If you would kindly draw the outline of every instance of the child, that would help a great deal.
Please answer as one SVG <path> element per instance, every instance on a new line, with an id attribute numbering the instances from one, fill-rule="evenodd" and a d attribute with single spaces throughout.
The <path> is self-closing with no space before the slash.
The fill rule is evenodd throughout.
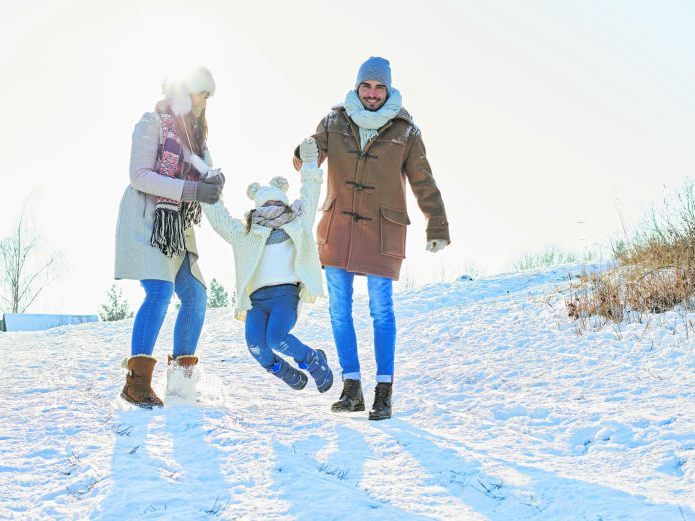
<path id="1" fill-rule="evenodd" d="M 317 166 L 318 151 L 315 141 L 310 138 L 301 143 L 300 150 L 305 162 L 301 170 L 301 198 L 289 206 L 286 194 L 288 183 L 283 177 L 275 177 L 267 187 L 252 182 L 246 193 L 255 203 L 255 209 L 246 214 L 246 223 L 231 217 L 221 201 L 213 205 L 203 205 L 205 214 L 216 232 L 232 245 L 235 261 L 237 302 L 235 318 L 245 320 L 247 345 L 250 352 L 261 366 L 296 390 L 304 389 L 308 377 L 275 353 L 277 352 L 292 357 L 299 367 L 308 371 L 314 379 L 320 393 L 328 391 L 333 384 L 333 376 L 323 350 L 314 350 L 289 333 L 296 323 L 299 302 L 312 302 L 319 296 L 323 296 L 323 284 L 313 231 L 313 226 L 322 180 L 322 172 Z"/>

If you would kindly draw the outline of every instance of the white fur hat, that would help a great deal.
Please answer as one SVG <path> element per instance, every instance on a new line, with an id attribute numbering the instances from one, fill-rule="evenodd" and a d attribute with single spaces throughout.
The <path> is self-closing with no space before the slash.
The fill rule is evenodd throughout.
<path id="1" fill-rule="evenodd" d="M 281 201 L 286 204 L 290 204 L 289 203 L 286 193 L 289 187 L 288 182 L 284 177 L 278 177 L 273 178 L 270 182 L 270 186 L 261 186 L 259 183 L 255 182 L 249 185 L 247 189 L 247 196 L 254 201 L 256 208 L 259 208 L 269 201 L 274 200 Z"/>
<path id="2" fill-rule="evenodd" d="M 182 73 L 169 74 L 165 78 L 162 87 L 162 92 L 171 105 L 173 112 L 177 115 L 189 113 L 192 107 L 190 96 L 192 94 L 203 92 L 208 92 L 209 96 L 214 95 L 215 89 L 215 84 L 214 79 L 210 71 L 203 67 L 196 67 Z"/>

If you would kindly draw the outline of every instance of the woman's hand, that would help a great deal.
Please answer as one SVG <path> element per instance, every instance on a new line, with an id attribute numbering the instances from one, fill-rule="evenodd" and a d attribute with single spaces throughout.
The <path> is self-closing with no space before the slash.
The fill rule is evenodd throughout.
<path id="1" fill-rule="evenodd" d="M 182 201 L 195 201 L 208 204 L 214 204 L 219 201 L 224 181 L 224 175 L 211 180 L 212 182 L 207 182 L 207 180 L 203 180 L 198 182 L 194 181 L 185 181 L 182 197 Z"/>
<path id="2" fill-rule="evenodd" d="M 226 180 L 224 175 L 219 167 L 218 169 L 213 169 L 209 170 L 206 176 L 203 181 L 209 184 L 218 184 L 223 188 Z"/>

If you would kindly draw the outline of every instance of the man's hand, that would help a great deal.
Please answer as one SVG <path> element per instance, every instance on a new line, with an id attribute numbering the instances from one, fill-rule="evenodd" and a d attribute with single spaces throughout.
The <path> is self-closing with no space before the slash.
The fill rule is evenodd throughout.
<path id="1" fill-rule="evenodd" d="M 445 248 L 449 243 L 448 241 L 441 239 L 436 239 L 427 241 L 426 250 L 435 253 Z"/>
<path id="2" fill-rule="evenodd" d="M 315 139 L 310 137 L 303 140 L 299 148 L 299 152 L 300 158 L 304 163 L 311 162 L 318 163 L 319 153 L 318 148 Z"/>

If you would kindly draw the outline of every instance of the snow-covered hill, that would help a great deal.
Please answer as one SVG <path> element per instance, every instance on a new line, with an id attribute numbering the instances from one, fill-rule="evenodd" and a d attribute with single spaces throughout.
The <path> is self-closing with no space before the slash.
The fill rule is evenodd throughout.
<path id="1" fill-rule="evenodd" d="M 695 521 L 695 316 L 671 312 L 640 323 L 626 324 L 578 335 L 563 306 L 571 266 L 534 273 L 502 275 L 485 280 L 435 284 L 396 295 L 399 333 L 393 420 L 370 423 L 364 413 L 337 416 L 329 411 L 340 386 L 321 396 L 311 385 L 294 393 L 258 367 L 246 351 L 242 327 L 227 310 L 210 310 L 200 348 L 203 372 L 202 402 L 196 405 L 171 399 L 165 408 L 153 411 L 125 408 L 116 398 L 124 380 L 118 363 L 127 352 L 132 321 L 65 327 L 38 333 L 0 333 L 3 375 L 0 387 L 0 519 L 301 519 L 604 520 Z M 299 337 L 326 351 L 333 367 L 338 370 L 325 301 L 305 307 L 296 330 Z M 355 299 L 367 400 L 371 403 L 373 364 L 370 321 L 364 296 Z M 163 360 L 171 344 L 173 318 L 169 316 L 154 354 Z M 155 375 L 155 390 L 164 394 L 165 367 L 159 363 Z"/>

